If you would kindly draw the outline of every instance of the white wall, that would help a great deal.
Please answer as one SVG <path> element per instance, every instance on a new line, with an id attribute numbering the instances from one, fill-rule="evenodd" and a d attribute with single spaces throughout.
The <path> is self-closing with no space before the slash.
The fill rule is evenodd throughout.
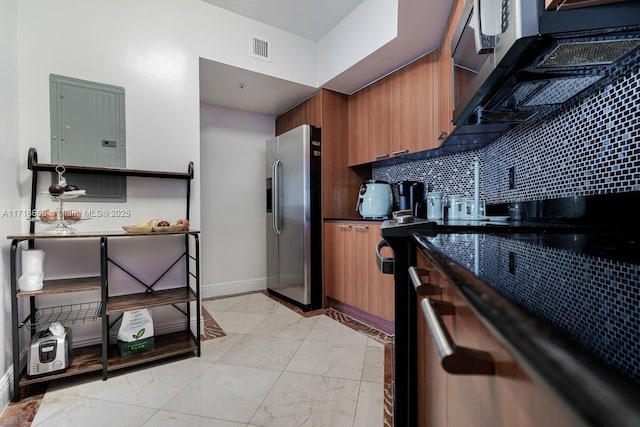
<path id="1" fill-rule="evenodd" d="M 2 5 L 2 59 L 0 67 L 2 95 L 0 110 L 3 129 L 1 179 L 10 184 L 0 187 L 0 200 L 10 208 L 25 209 L 29 206 L 31 174 L 27 169 L 26 158 L 29 147 L 36 147 L 41 162 L 50 161 L 49 88 L 49 73 L 125 87 L 127 166 L 131 168 L 176 171 L 186 171 L 189 160 L 194 162 L 196 176 L 192 183 L 191 219 L 194 228 L 200 228 L 200 190 L 199 59 L 205 57 L 278 77 L 309 84 L 315 81 L 314 51 L 312 42 L 212 6 L 198 0 L 83 1 L 63 0 L 52 2 L 45 0 L 16 1 L 0 0 Z M 130 218 L 96 218 L 76 226 L 81 230 L 107 230 L 154 217 L 174 219 L 184 216 L 185 183 L 133 178 L 129 178 L 128 203 L 108 206 L 130 209 Z M 48 278 L 99 273 L 98 246 L 94 241 L 71 245 L 38 244 L 46 251 L 45 272 Z M 155 238 L 152 246 L 156 255 L 145 254 L 137 258 L 141 245 L 122 241 L 109 244 L 116 258 L 126 263 L 134 262 L 137 274 L 154 280 L 158 274 L 156 264 L 173 249 L 170 242 L 157 243 Z M 9 389 L 2 379 L 11 377 L 10 295 L 7 245 L 2 243 L 2 330 L 5 344 L 0 359 L 0 386 Z M 249 58 L 251 35 L 261 35 L 277 43 L 272 63 Z M 74 343 L 82 345 L 99 339 L 99 323 L 90 326 L 74 325 Z M 28 231 L 27 220 L 2 221 L 0 226 L 4 236 Z M 170 329 L 179 315 L 154 309 L 154 320 Z M 92 203 L 76 204 L 80 209 L 97 209 L 105 206 Z M 38 198 L 38 208 L 50 207 L 52 202 L 43 196 Z M 179 269 L 162 280 L 168 283 L 175 277 L 184 277 Z M 89 299 L 84 295 L 75 295 L 68 303 Z M 207 162 L 207 167 L 215 168 L 220 158 Z M 53 301 L 45 300 L 42 304 L 60 305 Z M 46 188 L 46 179 L 41 179 L 41 189 Z M 128 280 L 115 274 L 111 279 Z"/>
<path id="2" fill-rule="evenodd" d="M 24 219 L 11 216 L 14 210 L 19 212 L 22 206 L 20 202 L 17 177 L 22 173 L 18 162 L 20 151 L 17 142 L 19 137 L 18 126 L 18 84 L 16 0 L 0 0 L 0 66 L 0 136 L 0 179 L 1 184 L 0 201 L 0 308 L 0 337 L 2 344 L 0 355 L 0 412 L 8 403 L 12 380 L 11 291 L 9 269 L 9 251 L 10 241 L 4 238 L 18 230 Z"/>
<path id="3" fill-rule="evenodd" d="M 266 288 L 265 173 L 265 141 L 275 134 L 275 117 L 237 111 L 204 104 L 201 107 L 201 162 L 203 166 L 201 174 L 202 188 L 202 254 L 207 257 L 202 262 L 202 287 L 203 297 L 222 295 Z"/>
<path id="4" fill-rule="evenodd" d="M 396 37 L 398 32 L 398 2 L 386 0 L 365 0 L 341 22 L 318 42 L 317 49 L 317 86 L 323 85 L 327 82 L 366 57 Z"/>

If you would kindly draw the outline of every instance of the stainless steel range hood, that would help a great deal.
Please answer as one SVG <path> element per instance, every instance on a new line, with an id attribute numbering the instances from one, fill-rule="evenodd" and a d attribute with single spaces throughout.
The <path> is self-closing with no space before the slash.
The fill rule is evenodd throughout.
<path id="1" fill-rule="evenodd" d="M 640 65 L 640 1 L 625 1 L 618 3 L 567 10 L 544 10 L 544 0 L 484 0 L 480 2 L 468 2 L 452 42 L 454 90 L 454 124 L 462 126 L 503 123 L 515 124 L 547 119 L 606 84 Z M 475 46 L 469 47 L 469 40 L 475 40 Z"/>

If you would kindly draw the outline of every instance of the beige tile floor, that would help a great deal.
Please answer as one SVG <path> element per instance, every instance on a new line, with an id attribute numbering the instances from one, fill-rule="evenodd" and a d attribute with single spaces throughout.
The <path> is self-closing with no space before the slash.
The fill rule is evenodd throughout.
<path id="1" fill-rule="evenodd" d="M 260 292 L 202 302 L 204 306 L 228 336 L 202 341 L 202 356 L 164 363 L 111 376 L 106 382 L 98 378 L 76 379 L 50 384 L 31 426 L 179 426 L 192 427 L 203 426 L 220 427 L 287 426 L 370 427 L 383 426 L 384 396 L 384 345 L 322 314 L 304 318 Z"/>

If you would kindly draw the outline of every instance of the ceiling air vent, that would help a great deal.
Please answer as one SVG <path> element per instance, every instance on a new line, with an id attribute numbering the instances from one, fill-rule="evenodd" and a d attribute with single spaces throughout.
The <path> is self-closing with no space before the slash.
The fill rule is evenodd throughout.
<path id="1" fill-rule="evenodd" d="M 259 38 L 254 36 L 252 39 L 252 45 L 251 56 L 255 58 L 267 61 L 271 61 L 269 42 L 263 39 L 264 38 Z"/>

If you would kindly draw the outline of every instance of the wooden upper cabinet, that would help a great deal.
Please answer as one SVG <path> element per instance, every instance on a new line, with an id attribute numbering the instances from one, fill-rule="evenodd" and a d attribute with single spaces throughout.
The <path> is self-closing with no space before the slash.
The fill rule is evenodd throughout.
<path id="1" fill-rule="evenodd" d="M 320 92 L 315 95 L 307 99 L 295 107 L 280 116 L 276 120 L 276 135 L 280 135 L 303 124 L 309 124 L 320 128 L 322 124 L 322 94 Z"/>
<path id="2" fill-rule="evenodd" d="M 440 49 L 437 53 L 436 79 L 437 95 L 438 103 L 436 109 L 435 130 L 436 136 L 440 143 L 454 130 L 453 120 L 453 92 L 452 69 L 452 58 L 451 43 L 456 27 L 464 8 L 465 0 L 454 0 L 452 6 Z"/>
<path id="3" fill-rule="evenodd" d="M 428 55 L 391 74 L 350 96 L 348 105 L 349 115 L 349 165 L 353 166 L 438 147 L 437 140 L 433 139 L 434 117 L 434 72 L 435 62 L 432 55 Z"/>
<path id="4" fill-rule="evenodd" d="M 393 144 L 392 137 L 393 118 L 392 103 L 395 77 L 395 73 L 375 83 L 371 88 L 369 95 L 368 117 L 370 138 L 373 146 L 373 160 L 381 160 L 391 157 L 391 151 L 395 148 Z"/>
<path id="5" fill-rule="evenodd" d="M 434 126 L 436 99 L 436 93 L 434 89 L 434 68 L 436 64 L 433 55 L 427 55 L 417 60 L 398 71 L 396 99 L 397 104 L 394 109 L 394 115 L 396 148 L 391 155 L 399 155 L 436 148 L 439 145 L 437 139 L 433 137 L 434 133 Z"/>
<path id="6" fill-rule="evenodd" d="M 370 99 L 371 87 L 367 87 L 348 97 L 348 164 L 351 166 L 370 162 L 374 155 L 374 145 L 371 139 L 372 135 L 369 117 Z"/>

